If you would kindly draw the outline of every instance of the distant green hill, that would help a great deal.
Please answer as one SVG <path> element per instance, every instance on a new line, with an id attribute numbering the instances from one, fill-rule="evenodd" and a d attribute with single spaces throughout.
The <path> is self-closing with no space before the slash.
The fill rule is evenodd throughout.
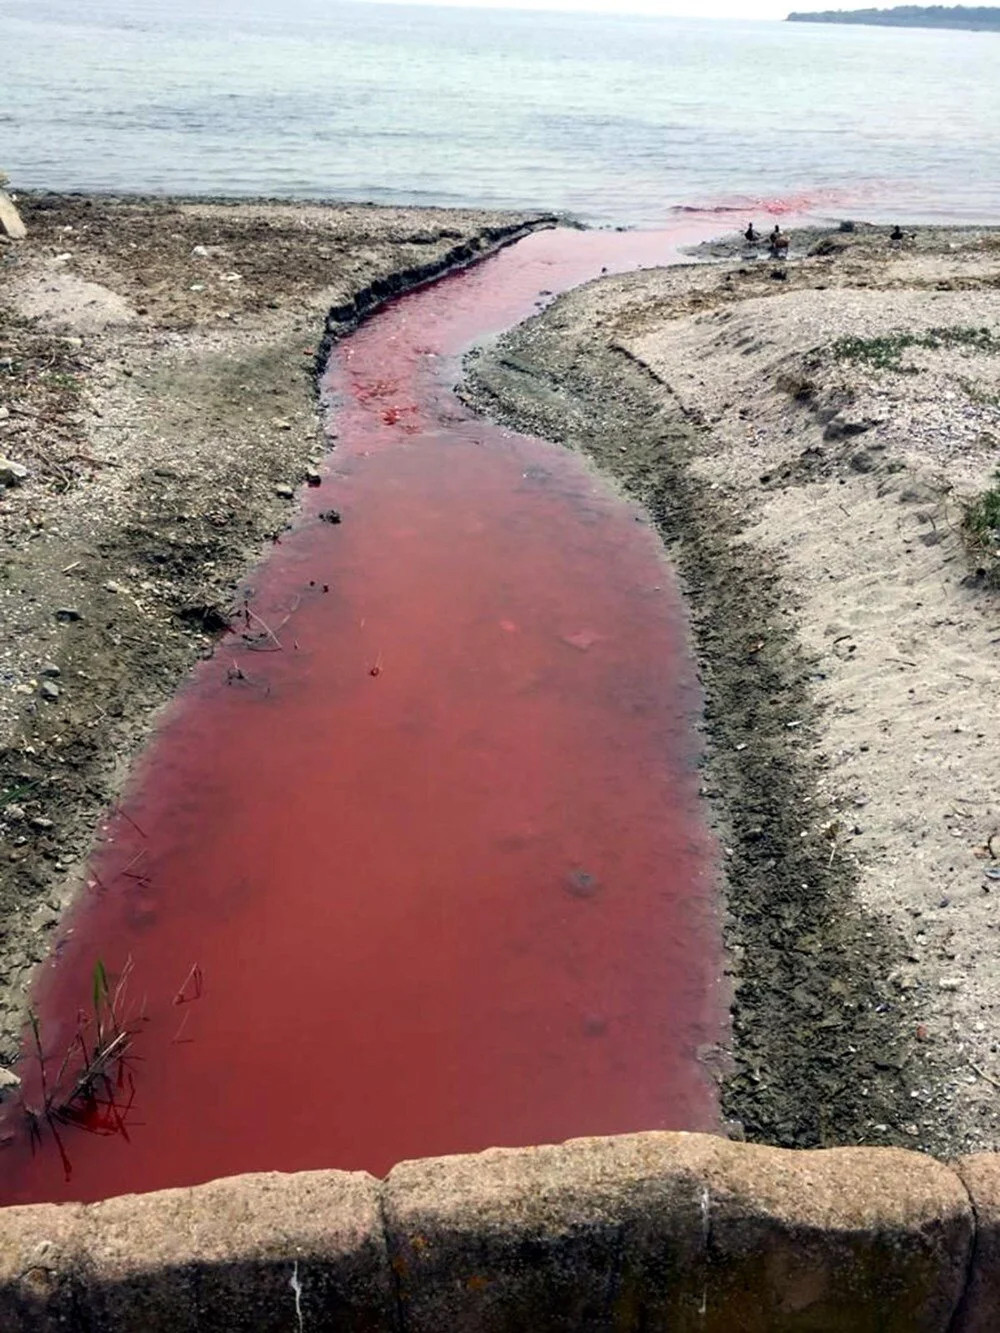
<path id="1" fill-rule="evenodd" d="M 832 23 L 979 30 L 1000 30 L 1000 8 L 988 7 L 902 5 L 887 9 L 834 10 L 810 13 L 793 12 L 788 15 L 788 22 Z"/>

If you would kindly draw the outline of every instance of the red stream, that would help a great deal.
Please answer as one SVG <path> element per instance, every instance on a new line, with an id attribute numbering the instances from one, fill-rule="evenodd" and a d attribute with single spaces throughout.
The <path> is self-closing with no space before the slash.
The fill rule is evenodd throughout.
<path id="1" fill-rule="evenodd" d="M 664 235 L 540 233 L 479 266 L 393 303 L 335 351 L 328 376 L 339 437 L 320 488 L 302 495 L 302 517 L 254 577 L 246 616 L 187 685 L 136 770 L 123 808 L 104 829 L 89 883 L 35 989 L 47 1095 L 33 1038 L 22 1061 L 25 1104 L 57 1110 L 95 1036 L 93 975 L 100 958 L 110 978 L 96 1008 L 132 1033 L 128 1057 L 29 1137 L 22 1108 L 7 1106 L 0 1202 L 90 1199 L 265 1169 L 364 1168 L 380 1174 L 401 1158 L 657 1127 L 707 1129 L 718 1122 L 714 1085 L 696 1054 L 723 1034 L 711 843 L 699 818 L 692 716 L 699 702 L 677 586 L 646 518 L 570 452 L 490 426 L 462 407 L 449 391 L 464 347 L 532 312 L 540 292 L 561 290 L 601 271 L 669 260 L 694 227 Z M 335 527 L 318 516 L 334 505 L 344 520 Z"/>

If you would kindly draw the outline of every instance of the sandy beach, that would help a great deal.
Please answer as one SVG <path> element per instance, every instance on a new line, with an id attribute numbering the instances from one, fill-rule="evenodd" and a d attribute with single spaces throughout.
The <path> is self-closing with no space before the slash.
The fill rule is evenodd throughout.
<path id="1" fill-rule="evenodd" d="M 705 247 L 687 266 L 604 279 L 557 300 L 541 315 L 470 359 L 465 397 L 483 412 L 585 452 L 649 508 L 685 580 L 706 701 L 703 793 L 721 844 L 734 1030 L 731 1050 L 712 1053 L 732 1134 L 783 1144 L 892 1143 L 947 1153 L 995 1146 L 1000 1139 L 997 932 L 1000 809 L 998 545 L 988 529 L 972 541 L 964 517 L 1000 462 L 1000 242 L 991 231 L 923 231 L 895 249 L 884 230 L 797 234 L 787 266 L 743 254 L 738 242 Z M 326 312 L 339 308 L 346 328 L 358 292 L 466 261 L 538 220 L 507 214 L 311 205 L 160 202 L 35 195 L 19 199 L 29 238 L 0 244 L 0 453 L 18 466 L 0 500 L 0 612 L 7 632 L 0 653 L 0 1067 L 13 1060 L 28 978 L 81 875 L 94 830 L 165 704 L 227 623 L 241 579 L 289 521 L 294 491 L 326 448 L 313 388 Z"/>

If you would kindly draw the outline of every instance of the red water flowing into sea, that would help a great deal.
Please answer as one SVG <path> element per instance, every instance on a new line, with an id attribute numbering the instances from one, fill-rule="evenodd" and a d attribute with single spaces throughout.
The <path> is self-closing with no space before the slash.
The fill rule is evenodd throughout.
<path id="1" fill-rule="evenodd" d="M 26 1040 L 23 1101 L 39 1109 L 52 1089 L 73 1076 L 80 1041 L 94 1043 L 95 966 L 97 1007 L 132 1033 L 127 1059 L 109 1064 L 109 1081 L 29 1136 L 21 1109 L 7 1107 L 0 1201 L 87 1200 L 251 1171 L 337 1167 L 384 1172 L 396 1159 L 652 1128 L 710 1129 L 717 1124 L 716 1086 L 698 1055 L 724 1035 L 713 855 L 697 802 L 696 680 L 677 583 L 646 517 L 572 453 L 477 420 L 449 391 L 470 342 L 523 318 L 552 293 L 608 269 L 672 260 L 687 230 L 660 235 L 547 232 L 391 305 L 335 350 L 325 386 L 338 436 L 320 487 L 303 493 L 301 516 L 245 587 L 245 612 L 182 692 L 136 769 L 122 808 L 104 827 L 86 887 L 35 987 L 40 1041 Z"/>

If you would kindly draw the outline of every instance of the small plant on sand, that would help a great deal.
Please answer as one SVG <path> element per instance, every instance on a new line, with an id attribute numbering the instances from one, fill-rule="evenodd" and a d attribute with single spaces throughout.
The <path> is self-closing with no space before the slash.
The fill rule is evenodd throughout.
<path id="1" fill-rule="evenodd" d="M 1000 469 L 995 474 L 996 483 L 966 505 L 963 522 L 963 532 L 970 555 L 983 575 L 986 586 L 1000 589 Z"/>
<path id="2" fill-rule="evenodd" d="M 902 366 L 902 353 L 911 347 L 933 349 L 953 347 L 986 353 L 1000 353 L 1000 339 L 989 328 L 965 326 L 943 326 L 930 329 L 923 333 L 899 331 L 872 338 L 845 336 L 832 343 L 832 354 L 839 360 L 849 360 L 862 363 L 876 369 L 883 369 L 913 373 L 913 368 Z"/>
<path id="3" fill-rule="evenodd" d="M 995 409 L 1000 408 L 1000 393 L 984 387 L 968 379 L 961 379 L 959 383 L 971 401 L 980 406 Z"/>

